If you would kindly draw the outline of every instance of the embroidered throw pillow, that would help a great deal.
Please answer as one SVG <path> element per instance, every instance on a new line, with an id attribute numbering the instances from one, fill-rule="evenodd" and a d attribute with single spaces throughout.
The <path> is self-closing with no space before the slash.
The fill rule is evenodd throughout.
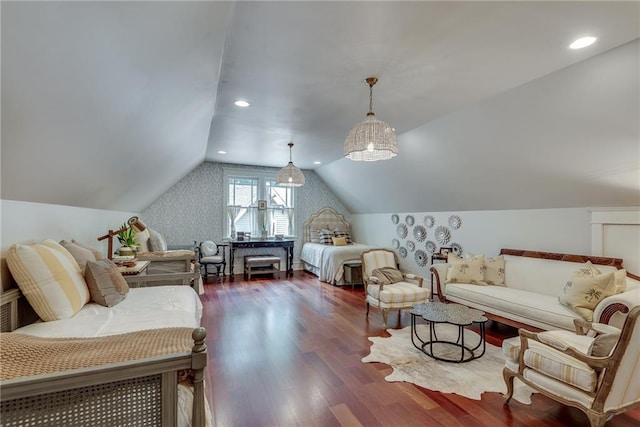
<path id="1" fill-rule="evenodd" d="M 7 264 L 9 269 L 20 289 L 34 310 L 42 320 L 48 321 L 58 320 L 73 317 L 89 300 L 89 292 L 83 276 L 78 264 L 70 253 L 65 248 L 55 241 L 48 239 L 39 244 L 30 245 L 14 244 L 9 250 L 7 256 Z"/>
<path id="2" fill-rule="evenodd" d="M 474 258 L 472 259 L 468 259 L 449 262 L 445 283 L 456 283 L 475 284 L 482 285 L 484 276 L 483 271 L 483 260 L 480 258 Z"/>
<path id="3" fill-rule="evenodd" d="M 610 272 L 595 276 L 587 277 L 571 277 L 564 286 L 558 298 L 560 303 L 570 308 L 575 312 L 588 321 L 592 321 L 594 309 L 599 302 L 606 297 L 614 294 L 615 284 L 614 277 L 614 273 Z"/>
<path id="4" fill-rule="evenodd" d="M 501 254 L 500 256 L 492 257 L 484 259 L 483 267 L 483 271 L 484 275 L 483 282 L 488 285 L 504 286 L 505 270 L 505 263 L 504 258 Z"/>
<path id="5" fill-rule="evenodd" d="M 93 301 L 101 305 L 108 307 L 114 306 L 125 299 L 129 291 L 128 284 L 116 266 L 111 260 L 106 259 L 104 260 L 87 262 L 86 270 L 85 274 L 88 287 Z"/>
<path id="6" fill-rule="evenodd" d="M 592 261 L 587 261 L 581 268 L 573 273 L 572 278 L 580 278 L 593 277 L 602 274 L 591 262 Z M 615 270 L 614 275 L 615 285 L 614 294 L 618 294 L 624 292 L 626 289 L 626 276 L 627 274 L 625 269 Z"/>

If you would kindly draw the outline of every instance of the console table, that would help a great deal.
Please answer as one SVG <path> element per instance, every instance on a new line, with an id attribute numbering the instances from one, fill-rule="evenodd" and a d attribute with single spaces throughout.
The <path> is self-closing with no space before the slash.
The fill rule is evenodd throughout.
<path id="1" fill-rule="evenodd" d="M 286 268 L 287 274 L 293 274 L 293 253 L 295 240 L 252 240 L 242 241 L 234 240 L 228 242 L 230 250 L 230 276 L 233 277 L 234 271 L 235 249 L 260 248 L 283 248 L 285 252 Z"/>

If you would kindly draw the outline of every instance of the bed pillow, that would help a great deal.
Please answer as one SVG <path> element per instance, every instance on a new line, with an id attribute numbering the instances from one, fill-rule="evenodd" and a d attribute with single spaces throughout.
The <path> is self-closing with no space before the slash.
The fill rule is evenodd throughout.
<path id="1" fill-rule="evenodd" d="M 321 229 L 314 226 L 310 226 L 309 231 L 309 238 L 311 243 L 320 243 L 320 233 Z"/>
<path id="2" fill-rule="evenodd" d="M 345 246 L 348 244 L 345 237 L 332 237 L 332 242 L 334 246 Z"/>
<path id="3" fill-rule="evenodd" d="M 319 232 L 319 239 L 321 244 L 328 245 L 333 245 L 333 237 L 335 237 L 333 231 L 324 229 Z"/>
<path id="4" fill-rule="evenodd" d="M 345 238 L 347 244 L 349 245 L 353 243 L 351 236 L 350 231 L 335 230 L 334 232 L 334 236 L 337 237 L 341 237 Z"/>
<path id="5" fill-rule="evenodd" d="M 592 321 L 593 315 L 593 311 L 598 303 L 606 297 L 614 294 L 615 288 L 614 272 L 610 272 L 595 276 L 583 277 L 571 277 L 564 286 L 558 298 L 559 302 L 568 307 L 588 321 Z"/>
<path id="6" fill-rule="evenodd" d="M 86 263 L 89 261 L 96 261 L 95 255 L 90 250 L 68 241 L 62 240 L 59 244 L 64 247 L 73 257 L 78 264 L 81 271 L 84 274 Z"/>
<path id="7" fill-rule="evenodd" d="M 32 245 L 15 244 L 9 249 L 7 257 L 7 265 L 22 292 L 39 317 L 45 321 L 51 321 L 69 318 L 76 314 L 89 300 L 90 295 L 84 278 L 78 264 L 70 253 L 65 248 L 55 241 L 48 239 L 41 243 Z"/>
<path id="8" fill-rule="evenodd" d="M 149 252 L 149 246 L 150 232 L 146 227 L 145 230 L 141 231 L 136 230 L 135 238 L 135 242 L 137 246 L 137 252 Z"/>
<path id="9" fill-rule="evenodd" d="M 103 306 L 110 307 L 114 306 L 125 299 L 129 291 L 128 284 L 113 261 L 106 259 L 104 260 L 87 262 L 85 275 L 87 284 L 91 295 L 91 300 Z"/>
<path id="10" fill-rule="evenodd" d="M 78 241 L 72 239 L 72 243 L 85 249 L 90 250 L 93 254 L 95 258 L 95 260 L 105 259 L 105 257 L 100 250 L 99 250 L 95 248 Z"/>
<path id="11" fill-rule="evenodd" d="M 147 228 L 150 236 L 148 242 L 149 250 L 153 252 L 162 252 L 167 251 L 167 244 L 163 236 L 158 232 L 152 229 Z"/>
<path id="12" fill-rule="evenodd" d="M 378 284 L 382 285 L 386 285 L 395 283 L 399 282 L 403 280 L 403 275 L 400 271 L 395 268 L 391 267 L 383 267 L 372 270 L 372 277 L 376 277 L 378 280 Z"/>

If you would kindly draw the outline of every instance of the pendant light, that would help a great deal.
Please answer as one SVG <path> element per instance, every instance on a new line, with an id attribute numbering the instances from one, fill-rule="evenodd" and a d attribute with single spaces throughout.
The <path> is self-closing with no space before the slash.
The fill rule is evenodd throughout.
<path id="1" fill-rule="evenodd" d="M 369 77 L 365 81 L 369 86 L 370 94 L 369 111 L 365 120 L 352 128 L 349 132 L 344 144 L 344 156 L 355 161 L 376 161 L 389 159 L 395 157 L 398 153 L 398 145 L 395 134 L 392 128 L 386 123 L 376 119 L 373 110 L 372 93 L 372 89 L 378 80 L 376 77 Z"/>
<path id="2" fill-rule="evenodd" d="M 290 152 L 290 160 L 288 165 L 279 170 L 276 176 L 277 185 L 285 186 L 290 187 L 298 187 L 304 185 L 305 181 L 304 175 L 300 169 L 295 166 L 292 162 L 292 155 L 291 150 L 294 145 L 291 141 L 288 145 Z"/>

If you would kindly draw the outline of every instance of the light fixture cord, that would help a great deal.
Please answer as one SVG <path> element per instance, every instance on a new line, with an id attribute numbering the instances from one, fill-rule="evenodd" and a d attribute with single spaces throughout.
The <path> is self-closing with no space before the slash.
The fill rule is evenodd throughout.
<path id="1" fill-rule="evenodd" d="M 369 114 L 367 115 L 373 115 L 373 111 L 372 107 L 373 103 L 372 98 L 372 89 L 373 85 L 370 84 L 370 95 L 369 110 Z"/>

